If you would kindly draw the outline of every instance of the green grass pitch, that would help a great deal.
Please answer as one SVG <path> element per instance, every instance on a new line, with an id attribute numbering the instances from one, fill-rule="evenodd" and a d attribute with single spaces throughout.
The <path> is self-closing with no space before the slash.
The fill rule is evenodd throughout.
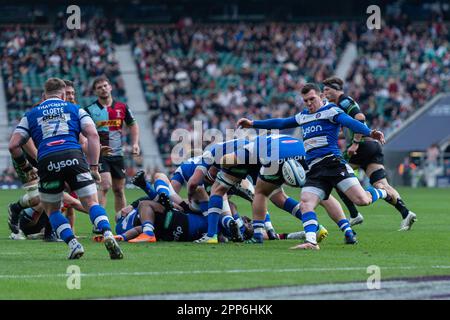
<path id="1" fill-rule="evenodd" d="M 287 250 L 298 241 L 266 241 L 263 245 L 237 244 L 202 245 L 187 243 L 122 244 L 125 259 L 117 261 L 110 260 L 104 246 L 90 240 L 92 228 L 87 215 L 77 214 L 76 230 L 86 251 L 82 259 L 74 261 L 67 260 L 68 247 L 63 243 L 45 243 L 39 240 L 13 241 L 8 239 L 7 214 L 7 204 L 17 199 L 21 191 L 0 190 L 0 283 L 0 299 L 68 299 L 101 298 L 164 293 L 210 291 L 291 285 L 345 282 L 350 281 L 366 281 L 368 277 L 367 266 L 374 265 L 381 267 L 381 279 L 437 275 L 450 275 L 450 195 L 448 189 L 410 189 L 404 188 L 399 191 L 411 210 L 417 213 L 418 220 L 410 232 L 397 232 L 401 218 L 396 210 L 382 201 L 360 210 L 365 218 L 365 223 L 355 228 L 360 243 L 354 246 L 343 245 L 343 235 L 322 209 L 318 210 L 319 223 L 325 225 L 329 231 L 329 237 L 321 244 L 321 251 L 307 251 Z M 300 223 L 290 215 L 270 205 L 274 226 L 278 232 L 289 232 L 302 230 Z M 77 265 L 82 273 L 80 289 L 69 290 L 66 285 L 67 279 L 66 270 L 69 265 Z M 235 198 L 240 213 L 250 215 L 250 206 L 246 201 Z M 136 190 L 127 190 L 127 198 L 130 202 L 142 194 Z M 112 194 L 109 194 L 108 209 L 111 222 L 113 218 Z M 298 190 L 290 189 L 288 193 L 298 200 Z"/>

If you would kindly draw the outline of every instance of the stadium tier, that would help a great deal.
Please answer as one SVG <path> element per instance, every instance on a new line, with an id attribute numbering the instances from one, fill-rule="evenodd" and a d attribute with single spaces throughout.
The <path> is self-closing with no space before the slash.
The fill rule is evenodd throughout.
<path id="1" fill-rule="evenodd" d="M 182 128 L 192 131 L 194 120 L 202 121 L 203 129 L 216 128 L 223 132 L 232 127 L 240 116 L 250 116 L 255 119 L 292 116 L 304 107 L 299 91 L 307 81 L 319 82 L 334 74 L 347 44 L 354 43 L 357 47 L 357 56 L 351 63 L 344 88 L 360 105 L 370 126 L 381 129 L 388 136 L 414 112 L 439 92 L 450 90 L 450 51 L 448 26 L 439 19 L 416 23 L 409 21 L 407 16 L 397 19 L 395 12 L 388 12 L 387 25 L 380 30 L 368 30 L 355 22 L 337 23 L 306 22 L 300 23 L 224 23 L 206 24 L 198 23 L 143 25 L 120 25 L 124 30 L 119 42 L 130 44 L 152 122 L 155 138 L 166 166 L 172 167 L 170 153 L 175 142 L 169 142 L 174 128 Z M 7 101 L 9 121 L 13 127 L 22 113 L 40 100 L 43 82 L 51 75 L 73 80 L 77 88 L 77 100 L 83 107 L 95 100 L 89 83 L 96 75 L 105 74 L 112 80 L 117 98 L 126 102 L 125 87 L 116 60 L 113 39 L 118 25 L 115 19 L 92 18 L 80 31 L 58 30 L 55 25 L 35 28 L 23 25 L 1 27 L 0 44 L 3 77 Z"/>
<path id="2" fill-rule="evenodd" d="M 450 50 L 449 39 L 450 35 L 448 25 L 442 22 L 437 22 L 422 24 L 412 24 L 405 18 L 392 25 L 384 27 L 378 32 L 367 31 L 359 35 L 357 43 L 359 51 L 357 59 L 348 78 L 349 82 L 348 91 L 350 95 L 358 101 L 372 125 L 383 130 L 387 136 L 397 128 L 415 111 L 440 92 L 450 92 Z"/>
<path id="3" fill-rule="evenodd" d="M 105 24 L 104 20 L 98 18 L 92 20 L 80 30 L 72 31 L 51 26 L 40 26 L 34 27 L 17 25 L 0 27 L 0 45 L 2 74 L 8 103 L 9 120 L 13 123 L 22 116 L 24 111 L 40 102 L 45 80 L 50 77 L 58 77 L 75 82 L 77 100 L 80 106 L 86 106 L 96 100 L 91 88 L 91 82 L 94 77 L 104 74 L 110 78 L 114 85 L 116 98 L 126 101 L 126 97 L 114 52 L 114 46 L 111 40 L 111 34 Z"/>

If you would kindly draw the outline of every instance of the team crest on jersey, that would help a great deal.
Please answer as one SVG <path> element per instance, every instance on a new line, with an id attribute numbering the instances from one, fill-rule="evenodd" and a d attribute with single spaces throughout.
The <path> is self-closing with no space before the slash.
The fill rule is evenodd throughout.
<path id="1" fill-rule="evenodd" d="M 318 119 L 321 117 L 321 113 L 320 112 L 316 114 L 315 118 Z"/>
<path id="2" fill-rule="evenodd" d="M 116 110 L 116 115 L 119 119 L 121 116 L 121 110 Z"/>

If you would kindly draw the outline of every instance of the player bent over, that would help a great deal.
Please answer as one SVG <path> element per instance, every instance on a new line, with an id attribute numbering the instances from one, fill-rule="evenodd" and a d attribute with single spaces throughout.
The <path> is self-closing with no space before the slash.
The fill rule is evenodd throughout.
<path id="1" fill-rule="evenodd" d="M 83 206 L 89 213 L 91 221 L 97 228 L 102 230 L 105 240 L 105 245 L 112 259 L 123 259 L 123 253 L 113 236 L 106 212 L 98 203 L 96 186 L 94 179 L 99 180 L 98 165 L 100 150 L 99 138 L 94 123 L 87 113 L 76 105 L 65 101 L 65 83 L 59 78 L 50 78 L 45 82 L 44 95 L 46 100 L 25 114 L 16 128 L 10 140 L 9 149 L 14 159 L 22 170 L 29 173 L 31 166 L 23 154 L 21 147 L 31 138 L 38 149 L 38 159 L 39 195 L 45 211 L 48 215 L 51 224 L 57 235 L 69 245 L 69 259 L 79 259 L 84 253 L 84 248 L 75 237 L 68 221 L 61 213 L 61 204 L 65 182 L 78 196 Z M 78 142 L 80 131 L 88 140 L 88 148 L 87 161 L 81 150 L 81 146 Z"/>

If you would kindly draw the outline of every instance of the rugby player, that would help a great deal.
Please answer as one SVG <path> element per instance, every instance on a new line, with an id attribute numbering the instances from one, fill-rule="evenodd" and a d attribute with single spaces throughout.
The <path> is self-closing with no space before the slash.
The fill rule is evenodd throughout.
<path id="1" fill-rule="evenodd" d="M 218 169 L 215 166 L 203 161 L 203 155 L 185 160 L 175 171 L 170 180 L 174 192 L 178 193 L 183 185 L 187 184 L 191 194 L 195 193 L 196 201 L 188 203 L 193 211 L 200 211 L 205 215 L 207 215 L 209 196 L 207 190 L 213 184 Z M 251 202 L 253 201 L 254 188 L 250 179 L 245 179 L 238 185 L 229 190 L 228 195 L 237 195 Z M 208 148 L 212 153 L 216 152 L 214 145 Z M 217 147 L 224 146 L 221 144 L 216 144 Z M 270 220 L 270 215 L 267 215 L 267 219 Z M 195 170 L 199 167 L 198 171 Z M 225 142 L 225 148 L 227 145 Z"/>
<path id="2" fill-rule="evenodd" d="M 218 243 L 218 238 L 217 230 L 220 217 L 224 214 L 231 212 L 227 195 L 231 187 L 219 189 L 216 182 L 218 178 L 216 176 L 220 170 L 220 162 L 225 154 L 239 151 L 248 143 L 248 139 L 234 139 L 219 143 L 213 144 L 207 148 L 202 156 L 202 160 L 197 166 L 187 185 L 188 193 L 188 199 L 191 204 L 193 196 L 206 180 L 212 184 L 209 200 L 201 209 L 204 215 L 208 216 L 208 232 L 195 243 L 206 243 L 213 244 Z M 234 170 L 244 172 L 242 177 L 233 186 L 238 186 L 240 182 L 250 175 L 252 181 L 256 181 L 257 171 L 255 171 L 255 166 L 248 166 L 248 168 L 241 167 Z M 236 239 L 240 239 L 239 230 L 239 226 L 232 223 Z"/>
<path id="3" fill-rule="evenodd" d="M 100 144 L 103 146 L 109 146 L 111 149 L 110 155 L 105 156 L 101 156 L 99 163 L 99 171 L 101 175 L 101 182 L 99 190 L 99 196 L 100 204 L 105 208 L 107 199 L 106 194 L 112 188 L 115 200 L 114 204 L 116 212 L 126 206 L 126 199 L 124 190 L 126 177 L 125 172 L 124 155 L 122 147 L 122 132 L 124 122 L 128 127 L 130 132 L 132 151 L 132 155 L 140 155 L 140 150 L 138 141 L 139 137 L 139 128 L 137 123 L 128 106 L 124 103 L 114 100 L 112 96 L 112 87 L 109 80 L 104 76 L 94 79 L 92 88 L 99 99 L 92 104 L 84 108 L 85 110 L 93 119 L 100 137 Z"/>
<path id="4" fill-rule="evenodd" d="M 344 130 L 347 143 L 347 147 L 345 155 L 350 165 L 354 168 L 361 168 L 369 178 L 372 186 L 385 189 L 390 196 L 386 201 L 397 209 L 402 216 L 402 220 L 399 231 L 406 231 L 411 229 L 412 225 L 417 219 L 416 214 L 408 209 L 396 189 L 389 184 L 386 178 L 386 172 L 384 166 L 384 157 L 381 146 L 378 141 L 374 140 L 369 137 L 364 137 L 360 134 L 355 134 L 350 130 Z M 337 77 L 330 77 L 323 81 L 324 86 L 323 91 L 325 96 L 330 102 L 334 103 L 347 114 L 360 122 L 365 123 L 365 116 L 361 111 L 358 104 L 350 97 L 344 94 L 343 87 L 344 83 L 343 80 Z M 363 222 L 363 217 L 358 211 L 355 205 L 342 192 L 338 192 L 341 198 L 349 210 L 352 219 L 349 221 L 353 224 L 358 224 Z"/>
<path id="5" fill-rule="evenodd" d="M 36 238 L 36 234 L 43 237 L 43 240 L 49 242 L 57 241 L 56 233 L 53 230 L 47 215 L 44 212 L 43 207 L 41 202 L 39 205 L 31 208 L 27 208 L 22 211 L 20 217 L 19 222 L 19 226 L 20 230 L 19 233 L 24 236 L 20 240 L 23 240 L 29 238 L 33 239 Z M 81 212 L 87 213 L 79 200 L 73 197 L 69 193 L 64 192 L 63 205 L 62 211 L 66 210 L 70 208 L 75 209 Z M 17 237 L 16 240 L 19 240 Z"/>
<path id="6" fill-rule="evenodd" d="M 92 223 L 98 228 L 102 230 L 105 238 L 105 246 L 109 253 L 111 259 L 123 259 L 123 253 L 113 236 L 106 212 L 98 203 L 95 180 L 100 181 L 100 175 L 98 171 L 98 161 L 100 153 L 99 137 L 94 124 L 92 120 L 84 110 L 73 104 L 65 101 L 65 84 L 60 78 L 51 78 L 46 81 L 44 91 L 45 100 L 37 106 L 25 114 L 16 128 L 11 138 L 9 145 L 10 152 L 19 167 L 28 174 L 28 180 L 33 179 L 30 174 L 32 167 L 24 155 L 21 147 L 31 138 L 38 149 L 38 161 L 39 195 L 45 211 L 49 217 L 50 222 L 57 235 L 69 245 L 69 259 L 79 259 L 84 253 L 84 249 L 74 235 L 68 221 L 61 213 L 60 209 L 65 182 L 78 195 L 83 206 L 88 211 Z M 85 157 L 78 142 L 80 131 L 88 140 L 88 153 Z"/>
<path id="7" fill-rule="evenodd" d="M 299 203 L 286 195 L 282 187 L 285 182 L 282 172 L 283 163 L 297 161 L 300 166 L 307 167 L 305 160 L 305 152 L 301 141 L 291 136 L 271 134 L 267 136 L 263 135 L 257 137 L 244 146 L 244 152 L 229 153 L 223 157 L 221 171 L 217 174 L 216 187 L 219 191 L 227 189 L 240 181 L 245 174 L 251 174 L 250 170 L 245 172 L 245 168 L 251 168 L 255 163 L 258 174 L 256 179 L 255 196 L 252 202 L 254 235 L 250 242 L 263 243 L 265 226 L 264 215 L 267 210 L 267 197 L 278 207 L 284 210 L 303 222 L 305 229 L 317 235 L 320 241 L 327 236 L 328 232 L 324 227 L 303 218 L 300 209 Z M 356 239 L 352 230 L 349 226 L 341 207 L 335 198 L 322 202 L 330 216 L 338 225 L 345 234 L 346 243 L 351 244 L 356 243 Z"/>
<path id="8" fill-rule="evenodd" d="M 37 158 L 37 150 L 32 140 L 30 140 L 22 146 L 22 152 L 32 167 L 27 168 L 28 172 L 26 172 L 19 167 L 16 161 L 12 159 L 13 166 L 22 184 L 22 188 L 25 190 L 25 194 L 21 196 L 17 202 L 9 204 L 8 209 L 8 225 L 11 232 L 10 238 L 13 239 L 20 238 L 19 225 L 20 214 L 24 209 L 36 206 L 40 203 L 38 187 L 37 164 L 36 160 Z"/>
<path id="9" fill-rule="evenodd" d="M 147 197 L 140 198 L 121 210 L 116 216 L 116 238 L 122 241 L 137 242 L 154 242 L 158 239 L 165 241 L 192 241 L 199 238 L 207 229 L 207 218 L 200 213 L 192 211 L 189 207 L 177 205 L 183 200 L 179 196 L 174 197 L 174 201 L 169 204 L 166 199 L 169 199 L 169 179 L 163 173 L 159 173 L 154 177 L 156 178 L 154 188 L 149 182 L 145 180 L 146 185 L 144 189 L 141 179 L 145 179 L 145 175 L 137 174 L 133 179 L 133 183 L 142 188 L 146 192 Z M 229 215 L 221 218 L 221 231 L 224 236 L 231 238 L 230 226 L 231 216 Z M 102 236 L 98 236 L 93 239 L 97 241 L 102 240 Z M 150 192 L 147 191 L 150 185 Z M 247 232 L 244 228 L 243 232 Z"/>
<path id="10" fill-rule="evenodd" d="M 38 212 L 42 213 L 42 206 L 39 205 L 40 203 L 38 187 L 38 180 L 36 174 L 36 179 L 30 182 L 26 182 L 26 175 L 17 165 L 13 159 L 14 167 L 23 186 L 26 191 L 25 195 L 21 197 L 17 203 L 10 204 L 8 208 L 9 215 L 8 222 L 11 232 L 10 239 L 25 239 L 19 231 L 19 223 L 21 215 L 26 208 L 33 208 L 27 212 Z M 30 138 L 22 148 L 33 167 L 37 169 L 37 150 L 32 140 Z M 73 82 L 69 80 L 63 80 L 66 85 L 65 91 L 66 93 L 66 101 L 76 104 L 75 95 L 75 91 Z M 66 209 L 65 214 L 68 219 L 73 230 L 75 221 L 74 210 L 72 206 L 67 206 Z M 45 236 L 45 240 L 53 241 L 53 234 L 51 228 L 47 225 L 48 230 L 46 230 Z M 80 144 L 87 145 L 87 139 L 80 133 Z"/>
<path id="11" fill-rule="evenodd" d="M 302 98 L 308 108 L 295 116 L 288 118 L 254 121 L 244 118 L 240 119 L 237 124 L 244 128 L 281 129 L 294 128 L 299 126 L 302 128 L 304 145 L 306 152 L 306 159 L 309 169 L 306 176 L 306 183 L 302 189 L 300 210 L 302 214 L 302 219 L 318 223 L 315 209 L 321 200 L 328 200 L 333 187 L 337 187 L 349 197 L 355 204 L 364 206 L 372 203 L 381 198 L 385 199 L 388 195 L 385 190 L 371 187 L 366 191 L 362 188 L 352 169 L 343 158 L 338 145 L 338 134 L 341 126 L 348 127 L 357 133 L 361 133 L 365 136 L 370 136 L 384 144 L 384 136 L 382 132 L 375 130 L 371 130 L 365 125 L 347 115 L 333 103 L 323 103 L 320 88 L 315 83 L 307 83 L 301 90 Z M 295 247 L 299 249 L 319 249 L 312 229 L 306 230 L 306 242 Z"/>

